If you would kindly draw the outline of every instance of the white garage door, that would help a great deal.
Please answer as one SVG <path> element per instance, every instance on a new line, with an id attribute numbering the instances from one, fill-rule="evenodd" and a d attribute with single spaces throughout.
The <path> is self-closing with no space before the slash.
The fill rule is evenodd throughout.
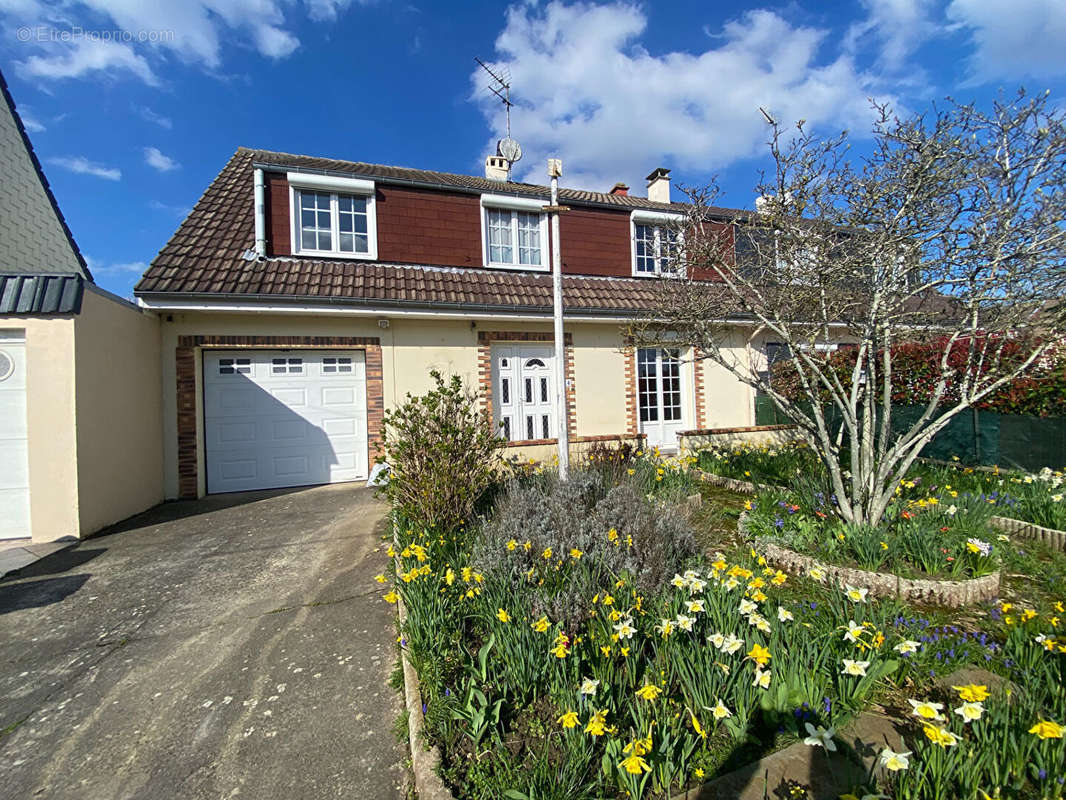
<path id="1" fill-rule="evenodd" d="M 330 483 L 365 479 L 368 474 L 366 419 L 365 364 L 363 351 L 207 351 L 204 356 L 204 405 L 208 492 L 215 493 Z"/>
<path id="2" fill-rule="evenodd" d="M 25 344 L 20 331 L 17 339 L 9 332 L 0 332 L 0 539 L 30 537 L 30 522 L 27 424 L 26 419 L 26 373 Z"/>

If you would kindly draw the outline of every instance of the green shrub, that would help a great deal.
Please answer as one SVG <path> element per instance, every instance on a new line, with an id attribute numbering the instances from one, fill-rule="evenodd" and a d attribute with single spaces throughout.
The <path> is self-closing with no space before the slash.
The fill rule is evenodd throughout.
<path id="1" fill-rule="evenodd" d="M 395 510 L 407 519 L 438 529 L 451 529 L 468 518 L 481 494 L 490 486 L 502 464 L 500 453 L 503 443 L 488 415 L 479 408 L 476 394 L 465 390 L 459 377 L 454 375 L 446 383 L 438 371 L 431 371 L 436 387 L 418 398 L 408 394 L 404 403 L 384 415 L 382 430 L 384 454 L 378 461 L 388 463 L 389 479 L 383 490 Z"/>

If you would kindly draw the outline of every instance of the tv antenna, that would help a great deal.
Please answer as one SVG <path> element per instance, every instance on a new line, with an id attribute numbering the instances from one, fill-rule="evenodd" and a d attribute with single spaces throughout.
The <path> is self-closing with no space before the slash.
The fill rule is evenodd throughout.
<path id="1" fill-rule="evenodd" d="M 479 65 L 490 77 L 491 81 L 487 88 L 501 101 L 505 109 L 506 121 L 506 137 L 497 142 L 497 154 L 511 163 L 517 162 L 522 157 L 522 151 L 518 142 L 511 138 L 511 132 L 510 111 L 513 103 L 510 99 L 511 79 L 509 70 L 495 71 L 479 58 L 475 57 L 475 60 Z"/>

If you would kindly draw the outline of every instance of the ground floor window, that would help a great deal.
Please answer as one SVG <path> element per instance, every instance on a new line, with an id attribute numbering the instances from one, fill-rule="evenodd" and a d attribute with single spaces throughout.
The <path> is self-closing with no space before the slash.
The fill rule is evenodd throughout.
<path id="1" fill-rule="evenodd" d="M 682 417 L 681 400 L 680 353 L 677 349 L 640 348 L 637 355 L 638 371 L 638 389 L 640 412 L 640 421 L 645 422 L 667 422 L 680 421 Z"/>
<path id="2" fill-rule="evenodd" d="M 553 438 L 555 433 L 553 352 L 550 346 L 531 344 L 495 345 L 492 350 L 492 368 L 494 417 L 502 437 L 510 441 L 535 440 Z"/>

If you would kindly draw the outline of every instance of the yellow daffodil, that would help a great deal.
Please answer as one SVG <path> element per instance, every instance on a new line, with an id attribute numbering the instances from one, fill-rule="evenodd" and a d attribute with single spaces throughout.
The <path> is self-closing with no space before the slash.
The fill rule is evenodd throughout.
<path id="1" fill-rule="evenodd" d="M 518 544 L 516 540 L 512 539 L 506 543 L 506 549 L 509 551 L 513 551 L 517 548 Z"/>
<path id="2" fill-rule="evenodd" d="M 1044 740 L 1053 738 L 1058 739 L 1063 738 L 1066 727 L 1050 720 L 1039 720 L 1028 732 L 1035 735 Z"/>
<path id="3" fill-rule="evenodd" d="M 565 729 L 572 729 L 578 724 L 579 720 L 578 714 L 572 710 L 568 710 L 556 720 Z"/>
<path id="4" fill-rule="evenodd" d="M 383 574 L 379 574 L 374 577 L 374 580 L 380 584 L 386 583 L 386 576 Z"/>
<path id="5" fill-rule="evenodd" d="M 456 577 L 455 573 L 453 569 L 449 567 L 446 571 L 444 577 L 446 584 L 449 586 L 453 585 Z"/>
<path id="6" fill-rule="evenodd" d="M 772 656 L 768 649 L 757 642 L 747 654 L 748 659 L 749 658 L 761 667 L 766 665 L 771 660 Z"/>
<path id="7" fill-rule="evenodd" d="M 952 686 L 951 688 L 958 693 L 958 695 L 963 701 L 972 702 L 979 702 L 987 699 L 990 695 L 988 687 L 984 685 L 969 684 L 961 686 Z"/>
<path id="8" fill-rule="evenodd" d="M 646 684 L 636 691 L 635 694 L 642 699 L 648 701 L 653 701 L 662 693 L 662 689 L 658 686 L 654 684 Z"/>
<path id="9" fill-rule="evenodd" d="M 391 591 L 386 594 L 382 597 L 385 601 L 391 604 L 397 603 L 399 596 L 395 591 Z"/>
<path id="10" fill-rule="evenodd" d="M 496 614 L 497 619 L 504 623 L 508 623 L 512 620 L 509 614 L 504 608 L 499 608 Z"/>
<path id="11" fill-rule="evenodd" d="M 651 768 L 645 759 L 635 753 L 631 753 L 619 763 L 619 767 L 623 768 L 628 773 L 636 775 L 640 775 L 651 770 Z"/>
<path id="12" fill-rule="evenodd" d="M 575 560 L 580 560 L 584 553 L 580 549 L 572 548 L 569 553 L 571 558 Z"/>
<path id="13" fill-rule="evenodd" d="M 533 622 L 530 626 L 535 632 L 542 633 L 546 632 L 550 626 L 550 624 L 546 616 L 542 616 L 541 618 Z"/>
<path id="14" fill-rule="evenodd" d="M 547 547 L 542 553 L 542 557 L 546 560 L 550 560 L 552 558 L 553 552 L 551 547 Z"/>
<path id="15" fill-rule="evenodd" d="M 589 719 L 584 731 L 593 736 L 602 736 L 606 731 L 606 720 L 607 712 L 604 710 L 600 711 L 595 711 Z"/>

